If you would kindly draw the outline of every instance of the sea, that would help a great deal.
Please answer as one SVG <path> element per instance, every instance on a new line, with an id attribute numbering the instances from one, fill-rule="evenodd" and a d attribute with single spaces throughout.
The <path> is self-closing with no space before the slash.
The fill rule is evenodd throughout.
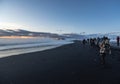
<path id="1" fill-rule="evenodd" d="M 28 53 L 33 52 L 41 51 L 51 49 L 67 44 L 73 43 L 73 41 L 71 40 L 65 39 L 67 40 L 61 40 L 50 38 L 35 37 L 33 38 L 0 38 L 0 58 L 11 56 L 16 55 Z"/>
<path id="2" fill-rule="evenodd" d="M 33 37 L 31 38 L 0 38 L 0 58 L 7 57 L 15 55 L 23 54 L 28 53 L 40 51 L 51 49 L 67 44 L 69 44 L 73 43 L 73 40 L 81 40 L 79 39 L 70 39 L 60 40 L 52 38 L 37 37 Z M 120 48 L 120 46 L 117 46 L 116 41 L 117 40 L 112 40 L 111 38 L 110 42 L 111 46 L 118 48 Z"/>

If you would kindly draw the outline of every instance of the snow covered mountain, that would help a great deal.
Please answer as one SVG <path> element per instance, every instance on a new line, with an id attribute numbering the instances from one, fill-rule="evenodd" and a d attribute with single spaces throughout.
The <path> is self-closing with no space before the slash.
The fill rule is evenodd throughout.
<path id="1" fill-rule="evenodd" d="M 29 31 L 18 29 L 14 30 L 10 29 L 0 29 L 0 36 L 17 36 L 26 35 L 30 33 Z"/>
<path id="2" fill-rule="evenodd" d="M 20 29 L 14 29 L 16 30 L 8 29 L 0 29 L 0 36 L 30 36 L 41 37 L 45 37 L 58 38 L 63 38 L 57 34 L 52 33 L 40 32 L 34 32 Z"/>
<path id="3" fill-rule="evenodd" d="M 59 38 L 61 39 L 62 37 L 63 39 L 68 38 L 80 39 L 89 38 L 94 38 L 106 36 L 110 38 L 111 39 L 116 39 L 117 36 L 120 36 L 120 32 L 116 32 L 106 33 L 102 34 L 104 33 L 92 34 L 86 34 L 88 35 L 85 34 L 83 35 L 75 33 L 73 34 L 69 33 L 60 35 L 58 34 L 53 33 L 39 32 L 34 32 L 21 29 L 13 29 L 15 30 L 9 29 L 0 29 L 0 36 L 33 36 L 44 37 Z"/>
<path id="4" fill-rule="evenodd" d="M 120 32 L 110 32 L 112 33 L 107 33 L 101 34 L 103 33 L 95 34 L 91 34 L 85 36 L 88 38 L 94 38 L 106 36 L 111 39 L 116 39 L 117 36 L 120 36 Z"/>

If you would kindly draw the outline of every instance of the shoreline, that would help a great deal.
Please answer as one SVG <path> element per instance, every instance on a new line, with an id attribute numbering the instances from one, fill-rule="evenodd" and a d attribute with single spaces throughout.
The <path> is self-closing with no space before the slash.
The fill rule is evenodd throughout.
<path id="1" fill-rule="evenodd" d="M 98 52 L 98 48 L 89 46 L 88 44 L 86 45 L 82 45 L 79 41 L 75 41 L 75 43 L 65 45 L 52 49 L 42 51 L 31 53 L 23 54 L 19 55 L 15 55 L 10 57 L 1 58 L 0 61 L 0 83 L 3 84 L 89 84 L 87 83 L 94 84 L 119 84 L 120 82 L 119 78 L 120 76 L 120 66 L 118 58 L 120 58 L 119 55 L 120 53 L 113 50 L 113 52 L 112 56 L 107 56 L 106 59 L 106 63 L 104 66 L 100 64 L 99 65 Z M 95 58 L 98 61 L 94 61 Z"/>
<path id="2" fill-rule="evenodd" d="M 32 50 L 28 48 L 28 50 L 31 50 L 31 51 L 28 51 L 28 52 L 18 52 L 18 54 L 14 52 L 11 52 L 12 50 L 10 50 L 11 53 L 14 53 L 9 55 L 3 55 L 3 56 L 0 56 L 0 58 L 4 58 L 4 57 L 11 57 L 11 56 L 16 56 L 16 55 L 24 55 L 24 54 L 29 54 L 29 53 L 37 53 L 38 52 L 54 49 L 67 45 L 75 44 L 75 43 L 82 43 L 80 40 L 73 40 L 73 43 L 72 42 L 67 44 L 63 44 L 58 46 L 52 46 L 52 47 L 48 47 L 48 48 L 39 48 L 37 49 L 35 48 L 35 50 Z M 111 49 L 116 51 L 120 51 L 120 48 L 119 47 L 111 46 Z M 24 48 L 22 50 L 18 50 L 18 51 L 21 51 L 24 50 Z M 16 51 L 15 49 L 14 51 Z M 34 49 L 34 46 L 33 49 Z M 46 47 L 47 47 L 47 46 Z M 8 51 L 9 52 L 9 51 Z"/>
<path id="3" fill-rule="evenodd" d="M 12 49 L 9 49 L 6 51 L 3 50 L 1 51 L 0 52 L 1 53 L 0 58 L 9 57 L 15 55 L 27 54 L 32 53 L 38 52 L 42 51 L 49 50 L 60 47 L 66 45 L 71 44 L 73 43 L 67 43 L 69 44 L 56 45 L 44 46 L 38 47 L 24 48 L 15 50 L 17 49 L 10 50 Z"/>

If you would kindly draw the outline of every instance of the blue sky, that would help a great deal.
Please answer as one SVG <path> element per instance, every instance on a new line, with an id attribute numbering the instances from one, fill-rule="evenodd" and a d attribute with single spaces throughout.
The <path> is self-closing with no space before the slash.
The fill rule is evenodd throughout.
<path id="1" fill-rule="evenodd" d="M 33 31 L 45 32 L 60 33 L 79 33 L 83 32 L 90 33 L 98 33 L 115 32 L 119 32 L 120 30 L 120 0 L 0 0 L 0 28 L 11 28 L 15 29 L 19 28 L 28 30 Z"/>

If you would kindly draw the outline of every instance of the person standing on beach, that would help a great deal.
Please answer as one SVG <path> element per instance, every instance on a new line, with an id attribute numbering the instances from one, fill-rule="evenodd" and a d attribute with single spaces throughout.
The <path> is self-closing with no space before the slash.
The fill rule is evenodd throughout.
<path id="1" fill-rule="evenodd" d="M 92 37 L 90 40 L 90 45 L 93 46 L 94 44 L 94 39 Z"/>
<path id="2" fill-rule="evenodd" d="M 86 40 L 84 38 L 82 42 L 85 46 L 86 43 Z"/>
<path id="3" fill-rule="evenodd" d="M 99 36 L 97 39 L 97 44 L 95 45 L 99 46 L 100 40 Z"/>
<path id="4" fill-rule="evenodd" d="M 103 42 L 100 46 L 100 52 L 101 64 L 104 64 L 105 62 L 105 57 L 106 55 L 105 50 L 105 46 Z"/>
<path id="5" fill-rule="evenodd" d="M 116 41 L 117 39 L 117 46 L 119 46 L 119 42 L 120 38 L 118 35 Z"/>
<path id="6" fill-rule="evenodd" d="M 101 64 L 105 64 L 105 58 L 108 53 L 111 54 L 110 44 L 109 43 L 109 39 L 104 39 L 100 45 L 100 52 Z"/>
<path id="7" fill-rule="evenodd" d="M 88 37 L 87 42 L 89 44 L 90 39 Z"/>

